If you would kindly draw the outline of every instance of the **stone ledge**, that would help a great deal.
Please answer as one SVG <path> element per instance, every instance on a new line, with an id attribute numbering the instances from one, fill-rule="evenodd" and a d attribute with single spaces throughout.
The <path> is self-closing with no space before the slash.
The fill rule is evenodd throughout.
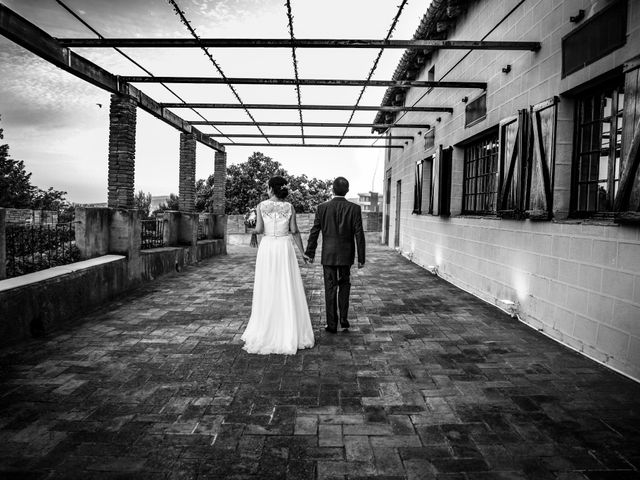
<path id="1" fill-rule="evenodd" d="M 97 266 L 124 259 L 127 257 L 120 255 L 105 255 L 100 257 L 55 267 L 8 279 L 0 280 L 0 291 L 4 291 L 16 288 L 27 286 L 61 276 L 67 274 L 78 272 Z"/>

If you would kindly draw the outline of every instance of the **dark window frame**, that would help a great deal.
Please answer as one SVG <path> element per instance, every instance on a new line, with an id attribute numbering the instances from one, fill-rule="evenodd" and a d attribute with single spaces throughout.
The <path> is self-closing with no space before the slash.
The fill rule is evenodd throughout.
<path id="1" fill-rule="evenodd" d="M 618 0 L 603 8 L 561 39 L 561 50 L 562 68 L 561 79 L 571 74 L 579 71 L 614 51 L 620 48 L 626 44 L 627 34 L 628 12 L 627 0 Z M 615 8 L 620 8 L 624 10 L 623 16 L 613 17 L 620 19 L 621 23 L 624 27 L 624 31 L 622 34 L 618 43 L 613 43 L 607 48 L 587 59 L 579 66 L 573 67 L 567 71 L 566 61 L 567 49 L 566 45 L 568 41 L 572 39 L 582 31 L 592 26 L 611 10 Z M 586 46 L 587 50 L 590 47 Z"/>
<path id="2" fill-rule="evenodd" d="M 495 130 L 489 134 L 464 145 L 463 180 L 462 205 L 461 214 L 482 215 L 496 215 L 499 180 L 499 132 Z M 483 149 L 489 152 L 485 154 L 481 154 Z"/>
<path id="3" fill-rule="evenodd" d="M 575 98 L 574 127 L 570 216 L 575 218 L 612 217 L 614 213 L 614 203 L 620 181 L 621 147 L 621 137 L 623 126 L 623 114 L 624 102 L 620 103 L 621 95 L 624 99 L 624 77 L 619 77 L 614 80 L 599 84 L 583 92 Z M 591 178 L 591 171 L 598 168 L 601 161 L 603 149 L 603 125 L 609 123 L 609 144 L 607 158 L 606 178 Z M 605 115 L 605 98 L 611 98 L 611 115 Z M 611 132 L 616 132 L 616 137 L 620 135 L 620 143 L 616 140 L 616 144 L 611 148 Z M 603 183 L 607 184 L 603 195 L 600 188 Z M 598 158 L 587 159 L 588 155 L 593 157 L 599 153 Z M 601 208 L 603 201 L 606 208 Z M 618 167 L 616 177 L 616 162 Z M 590 133 L 585 132 L 590 128 Z M 598 111 L 596 116 L 596 106 Z"/>

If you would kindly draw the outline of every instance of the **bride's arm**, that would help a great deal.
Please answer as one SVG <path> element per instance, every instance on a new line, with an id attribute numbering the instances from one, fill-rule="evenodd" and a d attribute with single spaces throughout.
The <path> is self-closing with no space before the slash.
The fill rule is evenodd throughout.
<path id="1" fill-rule="evenodd" d="M 307 263 L 311 258 L 304 254 L 304 249 L 300 233 L 297 225 L 296 218 L 296 214 L 294 209 L 292 205 L 290 205 L 292 213 L 290 219 L 289 225 L 289 229 L 293 236 L 294 242 L 302 255 L 304 262 Z"/>
<path id="2" fill-rule="evenodd" d="M 265 233 L 264 232 L 264 224 L 261 212 L 261 207 L 259 203 L 256 207 L 256 225 L 254 229 L 254 233 L 259 234 Z"/>

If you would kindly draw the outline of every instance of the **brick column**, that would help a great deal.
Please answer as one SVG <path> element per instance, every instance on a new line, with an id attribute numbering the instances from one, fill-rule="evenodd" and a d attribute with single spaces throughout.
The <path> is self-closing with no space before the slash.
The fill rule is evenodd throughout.
<path id="1" fill-rule="evenodd" d="M 110 111 L 109 148 L 108 193 L 108 207 L 130 209 L 134 208 L 134 189 L 135 155 L 136 111 L 136 103 L 128 97 L 114 94 L 111 96 Z"/>
<path id="2" fill-rule="evenodd" d="M 211 213 L 220 214 L 225 214 L 225 206 L 226 174 L 226 152 L 215 151 L 214 170 L 214 177 L 213 196 L 212 209 Z"/>
<path id="3" fill-rule="evenodd" d="M 194 134 L 180 133 L 180 140 L 179 180 L 179 210 L 183 212 L 193 212 L 195 209 L 195 199 L 196 193 L 195 189 L 196 161 L 196 142 Z"/>

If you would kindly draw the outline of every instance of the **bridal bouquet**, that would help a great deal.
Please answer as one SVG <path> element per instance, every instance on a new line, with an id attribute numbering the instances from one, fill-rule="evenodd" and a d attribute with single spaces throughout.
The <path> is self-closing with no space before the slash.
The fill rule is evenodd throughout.
<path id="1" fill-rule="evenodd" d="M 254 229 L 256 225 L 257 214 L 255 208 L 248 210 L 244 217 L 244 222 L 245 226 L 249 228 Z M 250 247 L 258 247 L 257 236 L 255 231 L 251 234 Z"/>

